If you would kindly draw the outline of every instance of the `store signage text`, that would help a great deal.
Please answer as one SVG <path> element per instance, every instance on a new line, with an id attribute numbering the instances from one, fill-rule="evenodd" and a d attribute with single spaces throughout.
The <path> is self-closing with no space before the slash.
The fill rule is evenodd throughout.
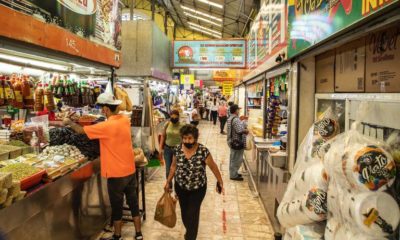
<path id="1" fill-rule="evenodd" d="M 97 9 L 96 2 L 96 0 L 58 0 L 59 3 L 63 5 L 70 10 L 83 15 L 91 15 L 95 13 Z"/>
<path id="2" fill-rule="evenodd" d="M 74 50 L 77 53 L 79 53 L 79 51 L 77 47 L 76 40 L 68 38 L 66 38 L 66 44 L 67 48 Z"/>
<path id="3" fill-rule="evenodd" d="M 388 3 L 392 2 L 392 0 L 362 0 L 362 14 L 363 16 L 368 15 L 371 11 L 375 11 L 382 7 Z"/>
<path id="4" fill-rule="evenodd" d="M 373 62 L 378 62 L 388 60 L 393 60 L 394 58 L 395 57 L 393 51 L 397 49 L 397 44 L 398 38 L 400 34 L 400 28 L 396 28 L 394 29 L 372 34 L 371 35 L 369 39 L 369 43 L 368 43 L 370 51 L 375 55 L 375 54 L 379 54 L 380 55 L 374 57 Z M 392 52 L 393 54 L 387 55 L 383 55 L 387 52 Z"/>
<path id="5" fill-rule="evenodd" d="M 297 11 L 301 11 L 303 14 L 307 14 L 314 11 L 319 9 L 319 8 L 323 2 L 323 0 L 297 0 L 296 5 L 296 7 Z"/>

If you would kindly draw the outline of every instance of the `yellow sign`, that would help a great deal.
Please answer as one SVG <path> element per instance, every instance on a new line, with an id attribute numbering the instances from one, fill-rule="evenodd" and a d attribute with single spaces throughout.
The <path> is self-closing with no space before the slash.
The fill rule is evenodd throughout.
<path id="1" fill-rule="evenodd" d="M 180 78 L 181 84 L 193 84 L 195 83 L 195 79 L 193 74 L 186 74 L 188 75 L 182 74 Z"/>
<path id="2" fill-rule="evenodd" d="M 213 79 L 217 81 L 232 81 L 241 80 L 243 77 L 243 72 L 242 70 L 230 69 L 228 70 L 217 70 L 213 71 Z"/>
<path id="3" fill-rule="evenodd" d="M 222 93 L 224 94 L 222 95 L 231 96 L 233 92 L 233 83 L 231 82 L 227 82 L 229 83 L 223 83 L 222 87 L 223 87 Z"/>

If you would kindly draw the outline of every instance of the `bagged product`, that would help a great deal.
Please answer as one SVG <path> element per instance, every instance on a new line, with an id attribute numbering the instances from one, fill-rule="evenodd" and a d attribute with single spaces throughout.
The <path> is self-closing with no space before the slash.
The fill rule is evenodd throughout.
<path id="1" fill-rule="evenodd" d="M 330 108 L 321 115 L 321 116 L 312 126 L 299 148 L 292 176 L 288 184 L 288 186 L 281 203 L 278 208 L 277 216 L 282 226 L 287 227 L 291 227 L 318 222 L 323 222 L 327 217 L 327 205 L 328 175 L 322 160 L 329 148 L 325 143 L 335 137 L 340 131 L 338 120 L 340 113 L 334 113 Z M 325 227 L 324 223 L 320 224 Z"/>
<path id="2" fill-rule="evenodd" d="M 7 199 L 8 194 L 8 190 L 6 189 L 1 189 L 0 192 L 0 205 L 4 203 Z"/>
<path id="3" fill-rule="evenodd" d="M 6 173 L 0 172 L 0 189 L 2 188 L 7 189 L 11 187 L 13 182 L 12 178 L 12 174 L 10 173 Z"/>
<path id="4" fill-rule="evenodd" d="M 329 213 L 328 224 L 333 217 L 341 226 L 334 235 L 333 239 L 338 239 L 342 240 L 347 239 L 363 239 L 368 240 L 383 239 L 393 234 L 398 226 L 400 219 L 400 214 L 399 207 L 395 199 L 390 195 L 384 192 L 392 186 L 395 180 L 397 174 L 395 161 L 391 153 L 391 146 L 374 138 L 367 137 L 356 131 L 358 123 L 356 122 L 349 131 L 336 137 L 327 143 L 330 147 L 329 151 L 324 155 L 324 164 L 329 176 L 328 199 L 327 207 L 328 206 Z M 333 237 L 328 232 L 326 240 Z"/>
<path id="5" fill-rule="evenodd" d="M 176 200 L 172 197 L 170 193 L 165 192 L 158 202 L 156 208 L 154 219 L 155 220 L 168 227 L 171 228 L 175 227 L 177 219 L 176 212 L 175 213 L 176 205 Z"/>

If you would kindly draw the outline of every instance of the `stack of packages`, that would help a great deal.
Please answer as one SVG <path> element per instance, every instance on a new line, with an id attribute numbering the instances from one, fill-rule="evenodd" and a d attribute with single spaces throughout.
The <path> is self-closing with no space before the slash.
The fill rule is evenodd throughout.
<path id="1" fill-rule="evenodd" d="M 339 135 L 339 125 L 336 117 L 329 108 L 310 130 L 300 147 L 293 175 L 290 181 L 282 202 L 279 207 L 277 214 L 281 224 L 286 228 L 285 240 L 309 239 L 344 240 L 377 240 L 392 236 L 399 223 L 400 217 L 399 206 L 393 197 L 383 191 L 390 187 L 394 181 L 396 174 L 396 168 L 394 160 L 390 153 L 390 147 L 376 140 L 362 135 L 354 129 Z"/>
<path id="2" fill-rule="evenodd" d="M 11 173 L 0 172 L 0 208 L 8 207 L 9 206 L 14 202 L 23 199 L 26 194 L 26 192 L 25 191 L 21 191 L 20 185 L 20 181 L 14 181 Z"/>

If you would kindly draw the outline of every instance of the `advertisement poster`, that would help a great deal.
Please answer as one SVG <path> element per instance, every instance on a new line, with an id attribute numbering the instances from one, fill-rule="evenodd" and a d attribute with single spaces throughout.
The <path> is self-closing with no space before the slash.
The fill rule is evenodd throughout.
<path id="1" fill-rule="evenodd" d="M 114 49 L 121 50 L 121 10 L 118 0 L 15 0 L 13 1 L 0 1 L 0 4 L 11 7 L 15 10 L 28 14 L 44 22 L 55 24 L 72 32 L 78 35 L 107 46 Z"/>
<path id="2" fill-rule="evenodd" d="M 286 0 L 266 0 L 262 6 L 251 28 L 248 40 L 248 65 L 250 69 L 255 69 L 283 49 L 286 49 L 287 43 L 287 27 Z"/>
<path id="3" fill-rule="evenodd" d="M 343 29 L 384 8 L 398 1 L 399 0 L 327 0 L 313 1 L 312 5 L 309 0 L 289 0 L 288 9 L 289 33 L 288 56 L 292 57 L 311 46 L 325 39 Z"/>
<path id="4" fill-rule="evenodd" d="M 246 40 L 225 40 L 223 41 L 175 41 L 173 49 L 173 67 L 186 67 L 209 68 L 246 68 Z"/>

